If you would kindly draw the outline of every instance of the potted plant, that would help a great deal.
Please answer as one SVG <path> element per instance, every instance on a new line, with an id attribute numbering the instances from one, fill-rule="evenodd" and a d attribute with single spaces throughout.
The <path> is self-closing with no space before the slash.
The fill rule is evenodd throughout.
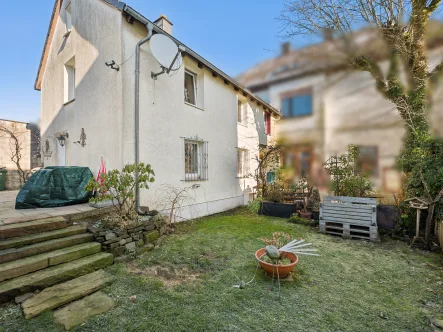
<path id="1" fill-rule="evenodd" d="M 302 170 L 301 177 L 301 178 L 298 183 L 298 187 L 303 197 L 303 204 L 302 208 L 298 211 L 298 213 L 301 218 L 308 219 L 312 219 L 312 215 L 311 211 L 308 211 L 308 203 L 313 191 L 313 186 L 310 186 L 307 179 L 306 173 Z"/>
<path id="2" fill-rule="evenodd" d="M 284 218 L 288 218 L 295 212 L 294 208 L 294 204 L 287 204 L 283 203 L 283 195 L 282 186 L 278 182 L 274 182 L 276 183 L 271 184 L 267 190 L 267 194 L 263 197 L 263 201 L 260 207 L 259 214 L 269 216 Z"/>
<path id="3" fill-rule="evenodd" d="M 305 244 L 303 239 L 295 239 L 289 234 L 282 232 L 274 232 L 271 239 L 263 238 L 258 238 L 267 246 L 256 251 L 255 256 L 261 268 L 270 276 L 277 278 L 283 278 L 289 275 L 293 270 L 298 262 L 298 255 L 301 254 L 315 256 L 320 256 L 315 253 L 318 250 L 307 247 L 311 245 L 311 243 Z"/>
<path id="4" fill-rule="evenodd" d="M 317 221 L 319 220 L 319 216 L 320 206 L 321 200 L 318 188 L 314 188 L 310 196 L 307 201 L 307 209 L 311 211 L 312 213 L 312 218 Z"/>
<path id="5" fill-rule="evenodd" d="M 276 248 L 281 248 L 289 242 L 293 240 L 292 236 L 286 233 L 282 232 L 274 232 L 271 239 L 265 238 L 258 238 L 268 247 L 262 248 L 256 251 L 255 256 L 261 268 L 270 276 L 276 278 L 283 278 L 289 275 L 295 267 L 298 262 L 298 256 L 294 253 L 281 250 L 279 259 L 273 260 L 266 254 L 266 250 L 269 246 L 273 246 Z"/>

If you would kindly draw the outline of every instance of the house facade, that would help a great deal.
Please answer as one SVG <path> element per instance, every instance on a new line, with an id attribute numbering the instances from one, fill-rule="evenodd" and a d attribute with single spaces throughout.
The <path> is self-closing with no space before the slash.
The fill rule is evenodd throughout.
<path id="1" fill-rule="evenodd" d="M 280 114 L 277 110 L 236 83 L 226 74 L 172 37 L 172 23 L 163 16 L 154 22 L 154 34 L 164 34 L 186 49 L 183 53 L 179 70 L 152 78 L 151 72 L 160 72 L 160 65 L 152 54 L 148 42 L 141 46 L 140 58 L 139 115 L 139 161 L 150 164 L 156 173 L 155 181 L 148 190 L 141 190 L 141 205 L 160 210 L 169 208 L 158 203 L 158 197 L 163 197 L 165 188 L 189 188 L 189 198 L 179 213 L 182 218 L 206 215 L 226 210 L 244 204 L 255 184 L 251 174 L 256 167 L 259 145 L 266 145 L 272 138 L 273 128 Z M 105 161 L 107 169 L 122 169 L 124 165 L 135 161 L 135 51 L 137 43 L 148 35 L 146 24 L 151 22 L 123 2 L 98 0 L 56 0 L 35 88 L 41 91 L 41 128 L 44 165 L 88 166 L 95 175 L 99 169 L 101 157 Z M 106 65 L 113 61 L 118 70 Z"/>
<path id="2" fill-rule="evenodd" d="M 333 52 L 333 41 L 326 39 L 323 43 L 292 51 L 290 44 L 284 43 L 279 56 L 259 64 L 248 70 L 238 78 L 239 82 L 275 107 L 281 110 L 282 117 L 277 126 L 278 136 L 291 147 L 282 158 L 283 165 L 294 169 L 297 176 L 304 170 L 315 184 L 319 185 L 326 192 L 328 188 L 328 178 L 323 169 L 323 163 L 334 155 L 345 153 L 349 144 L 359 145 L 360 149 L 360 159 L 357 166 L 369 175 L 377 191 L 388 193 L 399 191 L 402 181 L 401 174 L 395 169 L 396 159 L 401 149 L 404 133 L 403 122 L 396 110 L 376 89 L 374 81 L 369 73 L 352 71 L 340 60 L 340 55 Z M 443 27 L 441 23 L 432 22 L 430 29 L 435 36 L 428 38 L 429 51 L 428 56 L 431 69 L 440 63 L 443 57 L 443 40 L 440 32 Z M 442 136 L 443 112 L 443 85 L 434 88 L 433 99 L 433 107 L 430 115 L 432 127 L 436 135 Z M 380 46 L 375 41 L 372 47 L 375 56 L 380 56 Z M 380 65 L 383 70 L 388 70 L 388 61 L 380 61 Z M 359 38 L 371 45 L 372 41 L 357 36 L 357 44 Z"/>

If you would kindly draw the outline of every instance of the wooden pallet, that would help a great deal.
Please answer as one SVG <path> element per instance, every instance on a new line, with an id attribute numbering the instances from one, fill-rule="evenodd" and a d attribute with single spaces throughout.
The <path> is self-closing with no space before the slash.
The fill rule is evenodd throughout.
<path id="1" fill-rule="evenodd" d="M 376 203 L 375 199 L 367 198 L 341 197 L 333 196 L 327 196 L 321 204 L 320 209 L 320 232 L 341 236 L 347 238 L 367 239 L 373 241 L 379 240 L 376 218 Z"/>
<path id="2" fill-rule="evenodd" d="M 365 239 L 373 241 L 379 241 L 378 230 L 376 226 L 364 226 L 347 223 L 331 222 L 326 222 L 320 219 L 320 232 L 328 234 L 341 236 L 345 238 L 360 239 Z"/>

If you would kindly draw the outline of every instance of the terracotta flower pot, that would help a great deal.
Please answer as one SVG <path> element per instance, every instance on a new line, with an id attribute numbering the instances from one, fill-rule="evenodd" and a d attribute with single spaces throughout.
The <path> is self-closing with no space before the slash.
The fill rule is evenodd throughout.
<path id="1" fill-rule="evenodd" d="M 298 257 L 296 254 L 288 252 L 281 252 L 281 256 L 291 260 L 291 264 L 285 265 L 281 265 L 277 266 L 260 260 L 260 257 L 265 254 L 265 249 L 263 248 L 256 251 L 255 256 L 263 270 L 271 277 L 274 273 L 274 278 L 277 278 L 277 272 L 279 277 L 279 278 L 283 278 L 290 274 L 295 267 L 298 262 Z"/>
<path id="2" fill-rule="evenodd" d="M 304 212 L 300 211 L 299 214 L 300 217 L 306 219 L 311 220 L 312 218 L 312 212 Z"/>

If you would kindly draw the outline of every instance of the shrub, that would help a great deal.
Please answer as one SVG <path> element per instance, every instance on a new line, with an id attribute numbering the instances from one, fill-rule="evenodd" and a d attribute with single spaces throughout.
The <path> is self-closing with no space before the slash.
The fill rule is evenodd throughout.
<path id="1" fill-rule="evenodd" d="M 358 159 L 360 153 L 358 146 L 353 145 L 349 145 L 347 154 L 331 157 L 324 165 L 326 172 L 332 177 L 331 188 L 334 193 L 334 195 L 339 196 L 362 197 L 372 192 L 372 183 L 366 176 L 356 171 L 355 167 L 355 163 Z"/>
<path id="2" fill-rule="evenodd" d="M 256 199 L 252 201 L 249 201 L 248 204 L 248 208 L 250 213 L 254 215 L 258 214 L 262 200 L 260 199 Z"/>
<path id="3" fill-rule="evenodd" d="M 92 177 L 85 188 L 86 191 L 95 191 L 96 195 L 89 200 L 95 203 L 107 201 L 111 201 L 120 222 L 124 222 L 136 218 L 137 216 L 135 209 L 135 189 L 136 185 L 135 176 L 136 171 L 138 170 L 138 181 L 140 189 L 149 189 L 148 184 L 154 182 L 154 172 L 149 164 L 140 163 L 137 167 L 135 164 L 128 164 L 120 171 L 115 169 L 101 175 L 101 181 L 96 181 Z"/>

